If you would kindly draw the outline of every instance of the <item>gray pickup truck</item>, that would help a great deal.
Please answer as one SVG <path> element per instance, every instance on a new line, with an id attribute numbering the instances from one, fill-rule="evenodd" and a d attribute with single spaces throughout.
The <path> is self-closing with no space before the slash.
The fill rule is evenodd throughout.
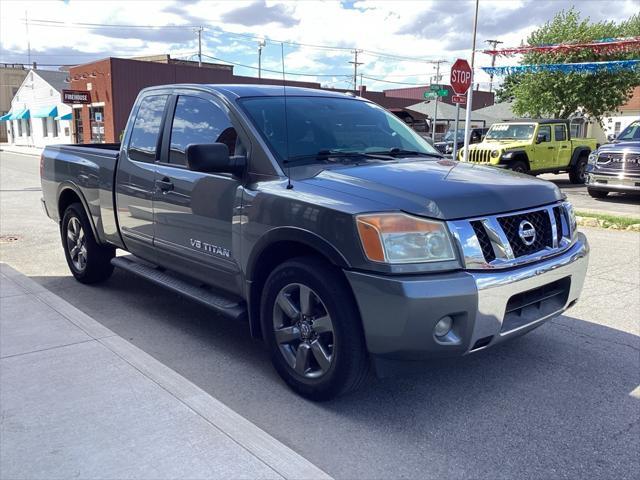
<path id="1" fill-rule="evenodd" d="M 248 321 L 251 334 L 265 340 L 276 370 L 293 390 L 313 400 L 326 400 L 359 387 L 373 367 L 378 375 L 393 371 L 401 362 L 474 353 L 532 330 L 573 305 L 580 295 L 587 267 L 589 247 L 585 237 L 577 231 L 572 208 L 554 184 L 513 172 L 448 160 L 392 114 L 369 101 L 340 93 L 288 87 L 241 85 L 171 85 L 146 88 L 138 96 L 120 144 L 49 146 L 40 159 L 45 214 L 59 223 L 63 247 L 70 270 L 77 280 L 88 284 L 104 281 L 116 266 L 203 303 L 230 318 Z M 117 248 L 131 255 L 115 256 Z"/>

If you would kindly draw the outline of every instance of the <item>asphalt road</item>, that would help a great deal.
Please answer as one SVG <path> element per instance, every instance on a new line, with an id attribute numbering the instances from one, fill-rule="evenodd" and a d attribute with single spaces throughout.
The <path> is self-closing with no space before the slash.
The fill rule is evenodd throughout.
<path id="1" fill-rule="evenodd" d="M 362 391 L 329 403 L 314 404 L 296 396 L 284 386 L 271 367 L 261 343 L 250 339 L 246 325 L 232 323 L 185 299 L 118 270 L 106 284 L 90 287 L 79 284 L 70 277 L 65 264 L 56 225 L 44 217 L 37 202 L 40 197 L 37 158 L 0 153 L 0 236 L 15 236 L 18 240 L 0 245 L 1 260 L 22 271 L 196 384 L 336 478 L 635 478 L 640 468 L 640 331 L 640 233 L 586 229 L 592 248 L 591 265 L 582 299 L 572 310 L 518 340 L 463 358 L 425 364 L 423 372 L 406 377 L 370 381 Z"/>

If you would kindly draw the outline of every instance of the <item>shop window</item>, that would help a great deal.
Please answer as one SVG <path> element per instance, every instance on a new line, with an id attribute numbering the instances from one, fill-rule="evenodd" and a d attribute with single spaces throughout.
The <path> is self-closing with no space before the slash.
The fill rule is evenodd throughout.
<path id="1" fill-rule="evenodd" d="M 104 118 L 104 107 L 89 107 L 90 117 L 90 127 L 91 143 L 104 143 L 105 139 L 104 137 L 105 133 Z"/>
<path id="2" fill-rule="evenodd" d="M 211 102 L 198 97 L 180 96 L 177 103 L 171 131 L 170 151 L 169 162 L 173 164 L 186 165 L 186 147 L 190 144 L 198 144 L 223 143 L 228 146 L 230 155 L 234 154 L 237 138 L 237 133 L 231 124 L 228 116 L 223 110 Z"/>
<path id="3" fill-rule="evenodd" d="M 74 108 L 73 111 L 73 124 L 74 128 L 73 133 L 73 143 L 79 144 L 84 142 L 84 134 L 82 116 L 82 108 Z"/>
<path id="4" fill-rule="evenodd" d="M 31 130 L 32 132 L 32 128 L 31 119 L 30 118 L 22 121 L 26 122 L 25 123 L 25 132 L 27 137 L 29 137 L 32 135 Z"/>
<path id="5" fill-rule="evenodd" d="M 18 120 L 16 121 L 15 122 L 16 127 L 17 125 L 18 136 L 22 137 L 23 136 L 22 121 L 23 120 Z"/>
<path id="6" fill-rule="evenodd" d="M 616 136 L 620 133 L 621 127 L 621 122 L 615 122 L 614 127 L 614 133 Z"/>
<path id="7" fill-rule="evenodd" d="M 128 155 L 131 160 L 146 162 L 151 162 L 155 161 L 163 114 L 168 96 L 166 95 L 148 96 L 142 100 L 135 119 L 128 148 Z"/>
<path id="8" fill-rule="evenodd" d="M 53 137 L 58 137 L 59 135 L 59 120 L 53 119 Z"/>
<path id="9" fill-rule="evenodd" d="M 48 135 L 48 123 L 47 125 L 48 119 L 49 118 L 45 117 L 41 119 L 42 121 L 42 125 L 43 137 L 47 137 Z"/>

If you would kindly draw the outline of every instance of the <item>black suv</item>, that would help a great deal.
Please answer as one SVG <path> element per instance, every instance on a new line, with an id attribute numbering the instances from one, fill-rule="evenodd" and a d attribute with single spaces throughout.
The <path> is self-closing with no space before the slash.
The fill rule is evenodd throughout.
<path id="1" fill-rule="evenodd" d="M 446 133 L 442 141 L 434 143 L 434 146 L 437 150 L 446 155 L 451 155 L 453 151 L 455 132 L 453 129 L 446 132 Z M 470 144 L 479 143 L 481 142 L 488 130 L 488 128 L 472 128 L 470 132 Z M 460 150 L 464 145 L 464 128 L 459 128 L 457 134 L 457 146 Z"/>

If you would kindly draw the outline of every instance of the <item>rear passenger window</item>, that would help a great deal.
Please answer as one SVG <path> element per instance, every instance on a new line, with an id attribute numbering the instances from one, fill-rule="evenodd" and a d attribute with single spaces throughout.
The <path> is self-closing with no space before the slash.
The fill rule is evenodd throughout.
<path id="1" fill-rule="evenodd" d="M 565 141 L 566 139 L 566 126 L 564 125 L 555 125 L 554 127 L 555 139 L 557 141 Z"/>
<path id="2" fill-rule="evenodd" d="M 146 97 L 142 100 L 135 119 L 128 149 L 128 155 L 130 159 L 138 161 L 149 162 L 155 161 L 162 118 L 167 101 L 168 95 L 158 95 Z"/>
<path id="3" fill-rule="evenodd" d="M 230 155 L 234 155 L 238 139 L 236 131 L 231 124 L 226 112 L 211 102 L 201 98 L 188 96 L 180 96 L 177 101 L 171 132 L 169 162 L 173 164 L 186 165 L 186 149 L 189 144 L 199 144 L 222 143 L 227 145 Z"/>

